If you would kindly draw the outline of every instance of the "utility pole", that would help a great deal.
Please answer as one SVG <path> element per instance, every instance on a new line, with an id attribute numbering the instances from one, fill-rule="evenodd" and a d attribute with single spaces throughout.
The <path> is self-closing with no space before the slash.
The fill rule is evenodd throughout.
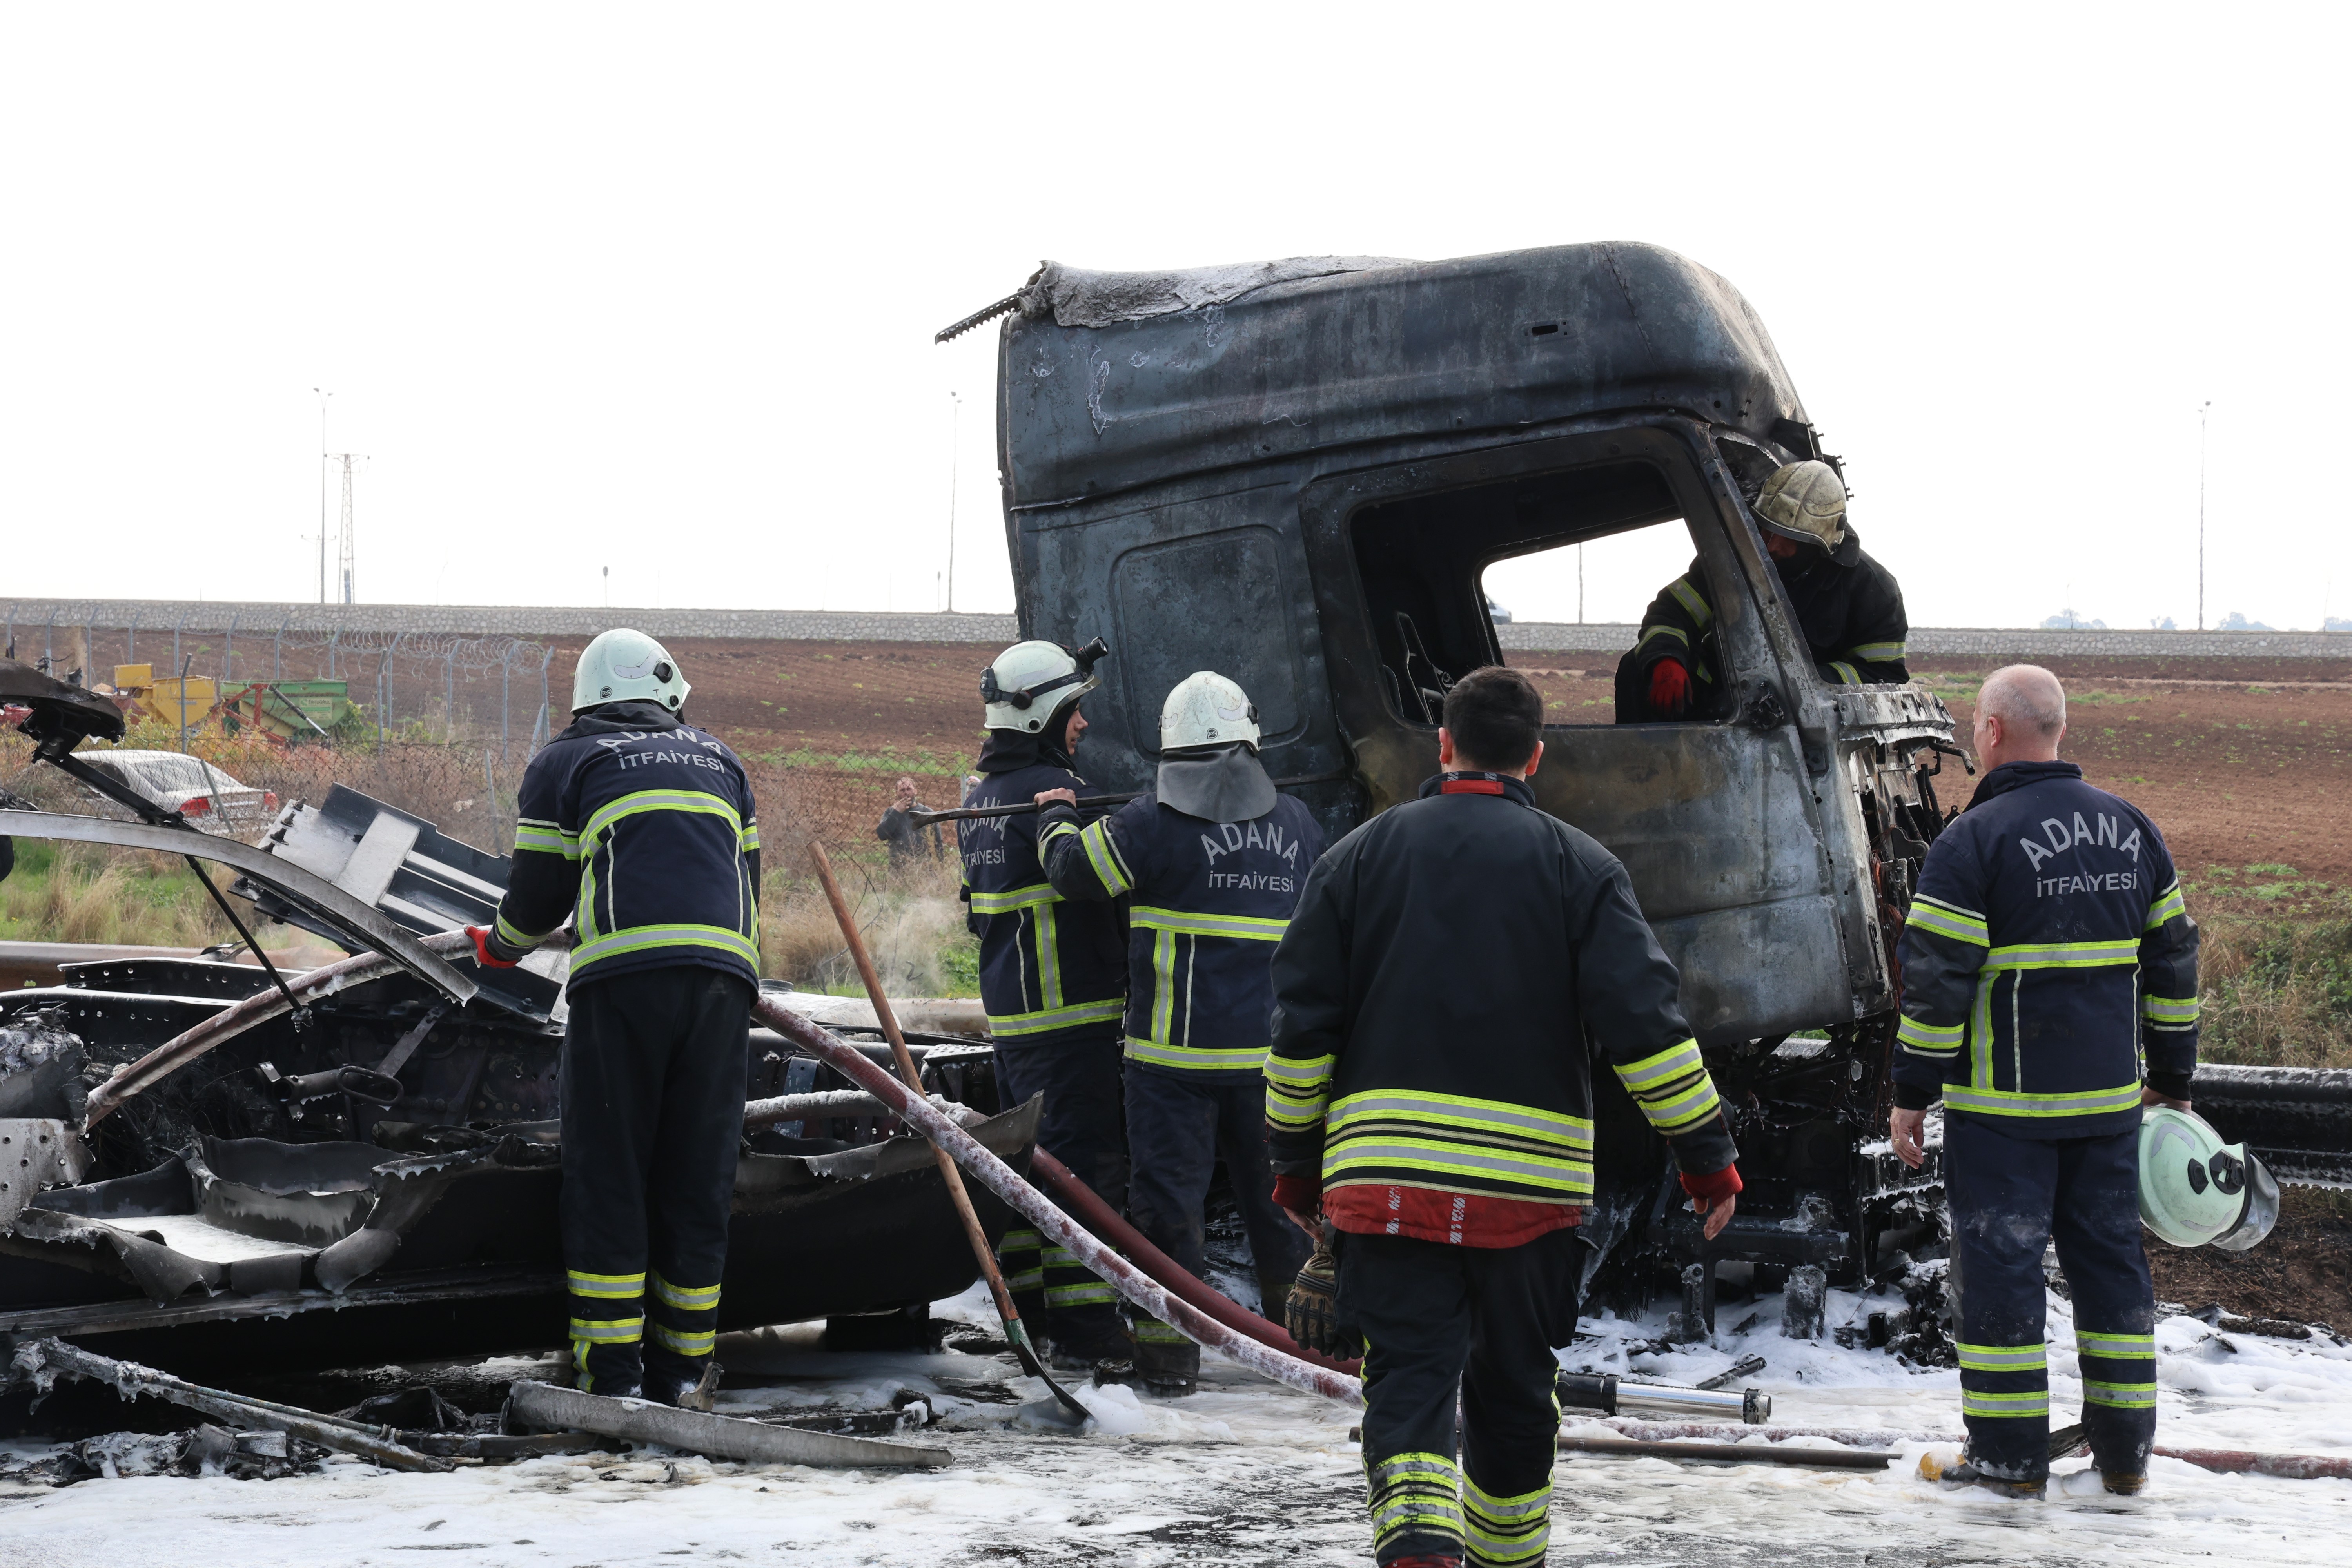
<path id="1" fill-rule="evenodd" d="M 2201 632 L 2204 628 L 2206 500 L 2207 486 L 2207 435 L 2208 413 L 2212 403 L 2209 400 L 2200 407 L 2200 506 L 2198 537 L 2198 572 L 2197 629 Z"/>
<path id="2" fill-rule="evenodd" d="M 953 595 L 955 544 L 956 492 L 960 453 L 960 395 L 951 391 L 951 464 L 950 501 L 948 537 L 948 566 L 946 577 L 946 612 L 953 614 Z"/>
<path id="3" fill-rule="evenodd" d="M 339 542 L 340 602 L 348 605 L 354 603 L 354 558 L 353 479 L 355 462 L 364 460 L 364 455 L 344 453 L 331 455 L 342 467 L 341 521 Z"/>
<path id="4" fill-rule="evenodd" d="M 319 603 L 327 604 L 327 408 L 331 394 L 314 386 L 313 390 L 319 400 L 320 428 L 319 472 L 320 486 L 319 543 Z"/>

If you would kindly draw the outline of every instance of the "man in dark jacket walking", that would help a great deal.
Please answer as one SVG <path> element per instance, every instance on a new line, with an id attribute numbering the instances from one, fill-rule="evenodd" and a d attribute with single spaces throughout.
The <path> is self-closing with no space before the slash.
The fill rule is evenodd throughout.
<path id="1" fill-rule="evenodd" d="M 1126 1152 L 1122 1132 L 1119 1022 L 1126 1007 L 1125 936 L 1118 910 L 1099 904 L 1066 904 L 1039 862 L 1040 816 L 1026 813 L 963 819 L 957 831 L 971 929 L 980 939 L 980 983 L 996 1050 L 1001 1086 L 1011 1102 L 1043 1095 L 1040 1142 L 1116 1208 L 1124 1199 Z M 1083 788 L 1072 755 L 1086 728 L 1080 700 L 1099 683 L 1093 666 L 1108 653 L 1098 640 L 1075 652 L 1034 639 L 1005 649 L 982 678 L 988 736 L 962 804 L 968 807 L 1031 806 L 1045 791 Z M 1048 1247 L 1035 1229 L 1018 1226 L 1000 1242 L 999 1257 L 1020 1310 L 1045 1322 L 1057 1360 L 1108 1377 L 1131 1375 L 1133 1346 L 1118 1314 L 1115 1292 L 1063 1248 Z"/>
<path id="2" fill-rule="evenodd" d="M 2080 768 L 2056 757 L 2065 726 L 2063 689 L 2047 669 L 2014 665 L 1990 675 L 1978 694 L 1973 741 L 1986 771 L 1968 810 L 1939 836 L 1926 859 L 1899 950 L 1905 984 L 1891 1131 L 1897 1154 L 1920 1166 L 1926 1107 L 1944 1101 L 1944 1172 L 1953 1228 L 1952 1276 L 1968 1459 L 1944 1479 L 2019 1496 L 2041 1496 L 2047 1478 L 2049 1413 L 2043 1253 L 2053 1240 L 2071 1289 L 2086 1435 L 2106 1490 L 2129 1495 L 2144 1486 L 2156 1418 L 2153 1287 L 2140 1232 L 2138 1134 L 2143 1102 L 2187 1107 L 2196 1062 L 2199 940 L 2160 833 L 2134 805 L 2084 783 Z"/>
<path id="3" fill-rule="evenodd" d="M 1446 694 L 1439 774 L 1416 801 L 1391 808 L 1345 837 L 1316 867 L 1274 962 L 1277 1021 L 1265 1072 L 1277 1200 L 1306 1227 L 1319 1215 L 1338 1232 L 1338 1317 L 1365 1338 L 1363 1449 L 1378 1563 L 1395 1568 L 1538 1563 L 1546 1548 L 1557 1415 L 1554 1350 L 1571 1342 L 1580 1278 L 1573 1229 L 1593 1192 L 1592 1058 L 1605 1061 L 1673 1152 L 1708 1237 L 1728 1222 L 1740 1184 L 1718 1096 L 1677 1002 L 1678 978 L 1641 914 L 1622 865 L 1586 835 L 1537 809 L 1526 779 L 1541 762 L 1542 699 L 1518 671 L 1491 667 L 1470 673 Z M 1464 1423 L 1463 1462 L 1455 1463 L 1456 1387 Z"/>
<path id="4" fill-rule="evenodd" d="M 1909 679 L 1905 660 L 1907 619 L 1900 587 L 1891 573 L 1864 552 L 1845 515 L 1845 491 L 1835 471 L 1823 462 L 1810 460 L 1783 467 L 1766 479 L 1752 503 L 1767 548 L 1822 679 L 1831 684 L 1903 683 Z M 1727 717 L 1732 703 L 1722 681 L 1712 605 L 1703 568 L 1696 560 L 1688 573 L 1662 590 L 1645 613 L 1637 644 L 1621 661 L 1617 673 L 1616 710 L 1619 723 Z"/>
<path id="5" fill-rule="evenodd" d="M 1045 866 L 1055 889 L 1073 901 L 1129 900 L 1129 991 L 1125 1024 L 1127 1124 L 1131 1151 L 1129 1212 L 1144 1237 L 1196 1276 L 1203 1272 L 1204 1201 L 1221 1154 L 1244 1225 L 1268 1315 L 1276 1315 L 1308 1248 L 1274 1201 L 1265 1146 L 1265 1075 L 1273 1001 L 1270 961 L 1324 840 L 1307 807 L 1278 794 L 1257 757 L 1256 710 L 1236 682 L 1205 670 L 1179 682 L 1163 705 L 1158 785 L 1107 817 L 1084 825 L 1068 788 L 1040 794 Z M 1199 1347 L 1168 1324 L 1139 1317 L 1137 1363 L 1147 1386 L 1162 1394 L 1189 1394 L 1199 1379 Z"/>
<path id="6" fill-rule="evenodd" d="M 573 721 L 530 761 L 520 787 L 513 869 L 493 928 L 471 928 L 481 963 L 510 966 L 571 917 L 574 926 L 561 1079 L 562 1183 L 560 1213 L 578 1386 L 592 1392 L 709 1406 L 716 1373 L 712 1359 L 747 1079 L 749 1011 L 758 974 L 759 844 L 752 794 L 740 762 L 724 744 L 678 716 L 690 687 L 661 645 L 639 631 L 604 632 L 583 651 L 574 677 Z"/>

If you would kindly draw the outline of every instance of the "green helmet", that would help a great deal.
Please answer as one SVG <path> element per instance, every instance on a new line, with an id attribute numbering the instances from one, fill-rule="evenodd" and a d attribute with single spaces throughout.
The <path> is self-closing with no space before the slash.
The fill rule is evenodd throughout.
<path id="1" fill-rule="evenodd" d="M 2144 1223 L 2167 1243 L 2184 1247 L 2209 1244 L 2234 1252 L 2251 1248 L 2269 1234 L 2277 1218 L 2280 1199 L 2275 1181 L 2261 1162 L 2239 1144 L 2224 1144 L 2216 1131 L 2196 1114 L 2166 1105 L 2145 1108 L 2139 1139 L 2139 1207 Z"/>

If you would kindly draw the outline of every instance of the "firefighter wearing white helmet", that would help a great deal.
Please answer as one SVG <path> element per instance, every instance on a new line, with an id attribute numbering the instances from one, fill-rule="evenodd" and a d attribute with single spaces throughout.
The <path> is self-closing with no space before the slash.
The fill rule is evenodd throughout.
<path id="1" fill-rule="evenodd" d="M 1829 464 L 1809 458 L 1775 468 L 1752 491 L 1751 512 L 1821 679 L 1831 685 L 1906 682 L 1907 617 L 1900 587 L 1893 574 L 1863 550 L 1847 516 L 1845 488 Z M 1700 560 L 1662 591 L 1645 612 L 1636 647 L 1621 661 L 1617 677 L 1617 721 L 1637 722 L 1727 718 L 1730 705 L 1717 645 L 1712 584 Z"/>
<path id="2" fill-rule="evenodd" d="M 1245 1225 L 1263 1299 L 1273 1312 L 1307 1255 L 1309 1243 L 1274 1201 L 1274 1176 L 1266 1153 L 1265 1076 L 1273 1001 L 1271 959 L 1325 840 L 1317 820 L 1300 801 L 1279 794 L 1260 762 L 1258 710 L 1240 684 L 1215 671 L 1197 671 L 1174 686 L 1162 704 L 1156 786 L 1107 816 L 1087 823 L 1068 788 L 1038 794 L 1045 870 L 1056 892 L 1078 908 L 1129 901 L 1125 1105 L 1132 1162 L 1128 1212 L 1145 1237 L 1197 1276 L 1203 1270 L 1204 1205 L 1213 1170 L 1222 1155 Z M 1191 1393 L 1199 1379 L 1199 1348 L 1171 1326 L 1140 1315 L 1136 1321 L 1137 1364 L 1148 1387 L 1163 1394 Z"/>
<path id="3" fill-rule="evenodd" d="M 1106 907 L 1065 904 L 1037 859 L 1039 820 L 1030 804 L 1041 790 L 1084 788 L 1073 757 L 1087 726 L 1079 704 L 1100 682 L 1095 667 L 1108 652 L 1099 638 L 1076 650 L 1034 638 L 1006 647 L 981 676 L 987 737 L 963 800 L 968 808 L 1023 807 L 956 824 L 970 926 L 980 940 L 980 987 L 995 1044 L 1000 1084 L 1009 1104 L 1043 1095 L 1039 1140 L 1115 1207 L 1122 1202 L 1127 1162 L 1120 1110 L 1118 1024 L 1125 1004 L 1126 979 L 1117 915 Z M 999 1256 L 1021 1314 L 1044 1326 L 1056 1361 L 1113 1382 L 1132 1377 L 1132 1345 L 1116 1310 L 1114 1292 L 1064 1249 L 1046 1247 L 1040 1232 L 1023 1225 L 1005 1234 Z"/>
<path id="4" fill-rule="evenodd" d="M 2046 1483 L 2051 1412 L 2042 1253 L 2053 1243 L 2070 1285 L 2084 1428 L 2106 1489 L 2130 1495 L 2144 1486 L 2157 1423 L 2154 1296 L 2141 1226 L 2144 1194 L 2171 1190 L 2161 1163 L 2152 1190 L 2141 1157 L 2153 1127 L 2165 1143 L 2180 1135 L 2208 1182 L 2248 1179 L 2186 1127 L 2199 1020 L 2198 937 L 2161 833 L 2134 805 L 2092 786 L 2057 753 L 2065 725 L 2063 688 L 2047 669 L 2014 665 L 1989 675 L 1978 695 L 1973 741 L 1984 770 L 1969 809 L 1940 831 L 1924 863 L 1898 950 L 1903 984 L 1890 1134 L 1896 1153 L 1916 1166 L 1926 1108 L 1944 1102 L 1943 1172 L 1951 1220 L 1953 1300 L 1968 1459 L 1944 1479 L 2035 1497 Z M 2170 1107 L 2144 1122 L 2143 1105 Z"/>
<path id="5" fill-rule="evenodd" d="M 568 1280 L 575 1378 L 588 1391 L 709 1408 L 717 1371 L 712 1357 L 744 1099 L 750 1005 L 758 973 L 759 844 L 753 797 L 740 763 L 725 744 L 680 716 L 689 688 L 677 663 L 658 641 L 635 629 L 611 629 L 591 641 L 574 670 L 572 722 L 530 760 L 519 787 L 517 837 L 509 884 L 492 928 L 471 928 L 479 963 L 510 966 L 570 919 L 573 927 L 562 1074 L 562 1169 L 559 1220 Z"/>

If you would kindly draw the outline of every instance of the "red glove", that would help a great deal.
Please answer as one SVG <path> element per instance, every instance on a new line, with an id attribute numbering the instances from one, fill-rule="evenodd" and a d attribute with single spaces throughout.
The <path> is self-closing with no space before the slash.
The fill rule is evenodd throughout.
<path id="1" fill-rule="evenodd" d="M 1664 658 L 1653 667 L 1649 691 L 1650 704 L 1654 711 L 1670 718 L 1679 718 L 1689 705 L 1690 683 L 1688 671 L 1683 663 L 1672 658 Z"/>
<path id="2" fill-rule="evenodd" d="M 466 930 L 473 943 L 478 963 L 486 967 L 507 968 L 518 966 L 519 961 L 499 958 L 493 953 L 488 945 L 491 933 L 489 928 L 478 926 L 467 926 Z"/>
<path id="3" fill-rule="evenodd" d="M 1679 1173 L 1680 1184 L 1686 1194 L 1703 1201 L 1710 1205 L 1723 1198 L 1735 1196 L 1745 1188 L 1735 1163 L 1717 1172 L 1696 1176 L 1688 1173 Z"/>
<path id="4" fill-rule="evenodd" d="M 1277 1205 L 1286 1211 L 1311 1215 L 1317 1212 L 1320 1203 L 1320 1182 L 1317 1176 L 1304 1173 L 1286 1173 L 1276 1176 L 1273 1195 Z"/>

